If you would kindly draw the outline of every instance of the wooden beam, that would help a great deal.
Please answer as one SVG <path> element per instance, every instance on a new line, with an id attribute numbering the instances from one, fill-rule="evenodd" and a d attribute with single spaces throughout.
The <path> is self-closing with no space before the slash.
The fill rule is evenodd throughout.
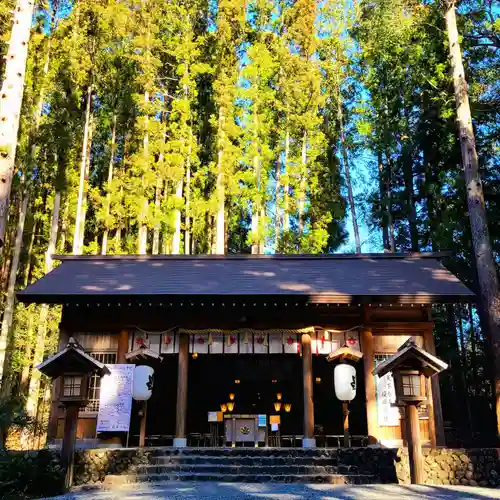
<path id="1" fill-rule="evenodd" d="M 428 398 L 429 416 L 429 429 L 431 444 L 432 447 L 441 446 L 445 446 L 444 420 L 443 419 L 441 398 L 439 380 L 439 376 L 432 376 L 427 384 L 429 399 Z M 436 354 L 432 323 L 428 327 L 424 332 L 424 347 L 429 353 L 434 355 Z"/>
<path id="2" fill-rule="evenodd" d="M 375 367 L 374 362 L 373 337 L 372 331 L 369 326 L 364 326 L 361 331 L 361 346 L 363 354 L 364 375 L 365 385 L 365 392 L 367 419 L 368 437 L 368 444 L 376 444 L 379 439 L 378 414 L 376 398 L 376 393 L 375 378 L 372 372 Z"/>
<path id="3" fill-rule="evenodd" d="M 127 354 L 129 347 L 129 331 L 125 329 L 120 331 L 118 340 L 117 361 L 118 364 L 126 364 L 127 362 L 125 355 Z"/>
<path id="4" fill-rule="evenodd" d="M 302 353 L 303 375 L 304 412 L 304 432 L 303 447 L 312 448 L 316 446 L 314 436 L 314 413 L 313 390 L 312 356 L 312 349 L 311 336 L 308 334 L 302 334 L 301 341 Z"/>
<path id="5" fill-rule="evenodd" d="M 422 332 L 430 327 L 433 328 L 433 322 L 411 322 L 407 322 L 396 321 L 392 322 L 372 322 L 370 323 L 372 331 L 377 335 L 384 334 L 390 332 L 392 333 L 397 332 L 402 334 L 406 334 L 410 332 Z"/>
<path id="6" fill-rule="evenodd" d="M 186 432 L 187 397 L 188 385 L 188 372 L 189 350 L 189 336 L 185 334 L 181 334 L 179 340 L 178 371 L 176 417 L 176 433 L 174 441 L 174 446 L 179 447 L 187 447 Z"/>

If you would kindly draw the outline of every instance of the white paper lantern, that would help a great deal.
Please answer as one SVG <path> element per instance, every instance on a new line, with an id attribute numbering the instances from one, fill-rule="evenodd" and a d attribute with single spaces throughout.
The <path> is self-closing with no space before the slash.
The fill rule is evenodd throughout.
<path id="1" fill-rule="evenodd" d="M 136 366 L 134 371 L 133 384 L 133 398 L 138 401 L 146 401 L 152 396 L 153 383 L 154 369 L 148 366 Z"/>
<path id="2" fill-rule="evenodd" d="M 356 394 L 356 387 L 357 383 L 356 378 L 356 371 L 353 365 L 345 364 L 340 364 L 335 367 L 334 374 L 334 385 L 336 397 L 342 401 L 352 401 Z"/>

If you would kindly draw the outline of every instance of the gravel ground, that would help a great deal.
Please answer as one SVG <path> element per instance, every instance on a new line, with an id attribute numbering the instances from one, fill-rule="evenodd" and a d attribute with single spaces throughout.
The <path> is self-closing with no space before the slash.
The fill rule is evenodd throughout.
<path id="1" fill-rule="evenodd" d="M 221 499 L 254 500 L 297 500 L 301 499 L 316 500 L 420 500 L 426 499 L 445 500 L 487 500 L 500 499 L 500 489 L 491 489 L 472 487 L 374 485 L 360 486 L 300 485 L 291 484 L 287 485 L 267 483 L 257 484 L 222 483 L 212 482 L 170 482 L 161 484 L 141 484 L 118 486 L 106 490 L 78 491 L 50 500 L 140 500 L 167 499 L 171 500 L 198 499 L 216 500 Z"/>

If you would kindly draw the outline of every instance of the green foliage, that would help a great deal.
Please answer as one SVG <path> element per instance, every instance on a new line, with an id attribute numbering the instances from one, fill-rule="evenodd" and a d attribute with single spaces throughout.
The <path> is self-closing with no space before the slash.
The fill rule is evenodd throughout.
<path id="1" fill-rule="evenodd" d="M 0 452 L 0 497 L 16 499 L 29 498 L 44 496 L 54 496 L 63 493 L 64 475 L 59 463 L 59 458 L 52 452 L 48 450 L 41 450 L 37 452 Z"/>

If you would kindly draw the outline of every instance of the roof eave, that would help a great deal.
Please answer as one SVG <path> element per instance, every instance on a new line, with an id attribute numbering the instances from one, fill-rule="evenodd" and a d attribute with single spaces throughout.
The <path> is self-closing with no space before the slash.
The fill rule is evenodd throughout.
<path id="1" fill-rule="evenodd" d="M 351 295 L 323 294 L 287 294 L 283 293 L 269 294 L 150 294 L 116 294 L 112 293 L 102 294 L 45 294 L 18 292 L 17 297 L 19 301 L 28 304 L 32 303 L 41 304 L 60 305 L 85 302 L 90 303 L 104 302 L 109 303 L 114 303 L 126 301 L 151 301 L 155 302 L 161 300 L 191 300 L 195 297 L 226 299 L 265 299 L 271 297 L 275 300 L 281 299 L 286 300 L 295 300 L 313 304 L 350 304 L 359 305 L 363 304 L 376 306 L 393 304 L 400 305 L 424 304 L 475 303 L 477 299 L 472 292 L 459 295 L 418 294 L 414 295 L 381 295 L 373 294 Z"/>

